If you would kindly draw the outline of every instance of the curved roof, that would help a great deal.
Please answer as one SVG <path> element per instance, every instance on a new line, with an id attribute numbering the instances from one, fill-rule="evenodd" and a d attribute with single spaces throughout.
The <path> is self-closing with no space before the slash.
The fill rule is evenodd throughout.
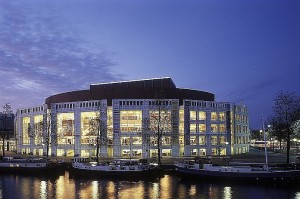
<path id="1" fill-rule="evenodd" d="M 153 79 L 130 81 L 126 81 L 109 83 L 91 84 L 89 90 L 84 90 L 62 93 L 48 97 L 45 102 L 49 106 L 53 103 L 71 102 L 82 101 L 97 100 L 106 99 L 109 106 L 112 104 L 112 99 L 154 99 L 158 98 L 173 99 L 179 99 L 181 105 L 183 100 L 183 99 L 198 100 L 210 101 L 214 101 L 214 94 L 208 92 L 188 89 L 183 89 L 177 88 L 171 78 L 156 78 L 158 79 Z"/>

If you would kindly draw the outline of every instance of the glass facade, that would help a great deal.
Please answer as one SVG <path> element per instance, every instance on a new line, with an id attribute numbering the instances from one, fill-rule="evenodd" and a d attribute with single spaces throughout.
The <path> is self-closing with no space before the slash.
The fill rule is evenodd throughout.
<path id="1" fill-rule="evenodd" d="M 120 111 L 120 131 L 123 132 L 141 132 L 142 126 L 142 111 L 131 110 L 129 111 Z"/>
<path id="2" fill-rule="evenodd" d="M 96 138 L 98 137 L 100 114 L 99 112 L 81 112 L 81 144 L 95 144 L 96 142 Z"/>
<path id="3" fill-rule="evenodd" d="M 101 146 L 100 152 L 103 156 L 112 157 L 133 157 L 137 158 L 148 157 L 157 157 L 157 134 L 158 126 L 163 134 L 160 140 L 161 148 L 161 155 L 164 157 L 222 155 L 227 155 L 233 153 L 242 153 L 248 150 L 247 145 L 249 139 L 248 120 L 247 112 L 237 112 L 232 108 L 216 103 L 196 101 L 192 103 L 177 105 L 174 110 L 171 106 L 172 103 L 168 103 L 169 107 L 160 111 L 155 110 L 155 106 L 150 106 L 147 100 L 139 100 L 139 107 L 136 103 L 126 100 L 119 100 L 116 104 L 122 107 L 110 106 L 105 106 L 102 112 L 98 107 L 93 108 L 94 102 L 79 102 L 73 105 L 59 104 L 55 105 L 56 109 L 51 111 L 51 133 L 56 133 L 49 138 L 57 141 L 50 146 L 49 153 L 59 156 L 72 156 L 76 153 L 82 156 L 96 156 L 95 144 L 99 133 L 99 123 L 103 124 L 107 141 L 105 145 Z M 45 147 L 42 147 L 44 138 L 43 137 L 44 123 L 49 120 L 40 112 L 29 116 L 27 112 L 17 120 L 19 128 L 20 142 L 19 151 L 27 153 L 34 151 L 38 154 L 45 153 Z M 145 129 L 148 129 L 149 134 L 143 134 Z"/>
<path id="4" fill-rule="evenodd" d="M 43 121 L 43 115 L 38 115 L 34 116 L 34 144 L 37 145 L 42 145 L 43 143 L 43 126 L 44 128 Z"/>
<path id="5" fill-rule="evenodd" d="M 25 145 L 29 145 L 30 143 L 30 133 L 31 129 L 30 124 L 30 117 L 24 117 L 22 121 L 22 125 L 23 129 L 22 130 L 22 139 L 23 137 L 22 141 L 24 142 L 21 142 Z"/>
<path id="6" fill-rule="evenodd" d="M 68 144 L 74 144 L 74 113 L 58 113 L 57 116 L 57 144 L 67 145 Z"/>

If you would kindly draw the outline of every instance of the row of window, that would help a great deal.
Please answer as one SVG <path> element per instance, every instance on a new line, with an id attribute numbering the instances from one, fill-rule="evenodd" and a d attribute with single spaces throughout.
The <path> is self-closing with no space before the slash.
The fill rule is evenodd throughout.
<path id="1" fill-rule="evenodd" d="M 206 133 L 207 131 L 207 125 L 205 124 L 190 124 L 190 133 L 195 133 L 199 132 L 202 133 Z M 218 133 L 216 132 L 225 133 L 226 131 L 226 125 L 224 124 L 211 124 L 210 127 L 210 131 L 213 133 Z"/>
<path id="2" fill-rule="evenodd" d="M 248 123 L 248 117 L 249 116 L 245 115 L 236 114 L 235 118 L 236 120 L 236 122 Z"/>
<path id="3" fill-rule="evenodd" d="M 237 126 L 235 126 L 236 130 L 236 133 L 246 133 L 244 134 L 248 133 L 248 126 L 235 125 Z"/>
<path id="4" fill-rule="evenodd" d="M 36 107 L 31 109 L 30 108 L 28 109 L 24 109 L 20 110 L 21 114 L 26 114 L 32 112 L 30 111 L 35 112 L 39 112 L 44 111 L 44 107 L 42 106 L 38 106 L 40 107 Z"/>
<path id="5" fill-rule="evenodd" d="M 129 100 L 131 101 L 127 100 L 125 101 L 119 101 L 119 105 L 122 106 L 142 106 L 143 105 L 143 101 L 135 101 Z"/>
<path id="6" fill-rule="evenodd" d="M 206 120 L 207 116 L 209 113 L 209 112 L 199 111 L 190 111 L 190 120 Z M 220 121 L 224 121 L 226 120 L 226 116 L 225 112 L 210 112 L 210 115 L 211 120 L 214 121 L 218 120 Z"/>
<path id="7" fill-rule="evenodd" d="M 230 104 L 226 103 L 218 103 L 214 102 L 200 101 L 190 101 L 189 105 L 190 105 L 194 107 L 205 107 L 203 108 L 207 107 L 220 108 L 230 108 Z M 186 102 L 188 102 L 187 100 Z"/>
<path id="8" fill-rule="evenodd" d="M 207 140 L 206 136 L 190 136 L 190 145 L 207 145 Z M 216 137 L 218 136 L 211 136 L 210 139 L 210 144 L 213 145 L 225 146 L 229 144 L 226 141 L 226 137 L 224 136 Z"/>

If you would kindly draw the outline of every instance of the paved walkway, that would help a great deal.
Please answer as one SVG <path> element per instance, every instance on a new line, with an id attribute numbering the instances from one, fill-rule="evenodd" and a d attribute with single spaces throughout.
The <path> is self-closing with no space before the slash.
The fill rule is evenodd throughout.
<path id="1" fill-rule="evenodd" d="M 253 163 L 265 163 L 265 159 L 264 150 L 262 150 L 251 148 L 249 152 L 249 153 L 244 154 L 232 155 L 229 160 L 230 162 Z M 282 153 L 277 153 L 269 151 L 268 152 L 268 162 L 271 164 L 286 163 L 286 154 Z M 163 165 L 173 165 L 175 161 L 180 161 L 184 159 L 187 159 L 187 157 L 182 157 L 178 158 L 162 158 L 161 160 Z M 21 157 L 33 157 L 29 155 L 17 154 L 16 154 L 12 152 L 6 151 L 5 154 L 6 156 Z M 49 158 L 59 160 L 63 160 L 66 162 L 71 162 L 72 157 L 51 157 Z M 297 159 L 298 156 L 293 155 L 295 154 L 290 154 L 290 163 L 296 162 L 299 163 L 299 159 L 298 161 Z M 213 157 L 213 163 L 220 163 L 220 160 L 218 157 Z M 110 160 L 113 158 L 100 158 L 100 160 L 105 161 Z M 157 159 L 152 158 L 150 162 L 157 162 Z M 226 164 L 226 161 L 223 159 L 221 162 L 222 164 Z M 188 157 L 192 159 L 195 157 Z"/>

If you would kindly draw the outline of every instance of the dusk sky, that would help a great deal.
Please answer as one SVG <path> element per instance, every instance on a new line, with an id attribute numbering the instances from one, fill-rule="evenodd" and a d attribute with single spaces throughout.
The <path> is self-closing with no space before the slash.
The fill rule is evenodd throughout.
<path id="1" fill-rule="evenodd" d="M 90 84 L 123 80 L 133 80 L 164 77 L 171 77 L 177 87 L 208 91 L 214 93 L 218 102 L 244 103 L 249 109 L 250 129 L 260 128 L 260 115 L 267 116 L 271 114 L 274 99 L 280 90 L 294 92 L 300 96 L 300 0 L 250 0 L 246 1 L 236 0 L 144 0 L 50 0 L 0 0 L 0 104 L 11 103 L 13 109 L 42 105 L 48 96 L 62 92 L 77 90 L 88 89 Z"/>

